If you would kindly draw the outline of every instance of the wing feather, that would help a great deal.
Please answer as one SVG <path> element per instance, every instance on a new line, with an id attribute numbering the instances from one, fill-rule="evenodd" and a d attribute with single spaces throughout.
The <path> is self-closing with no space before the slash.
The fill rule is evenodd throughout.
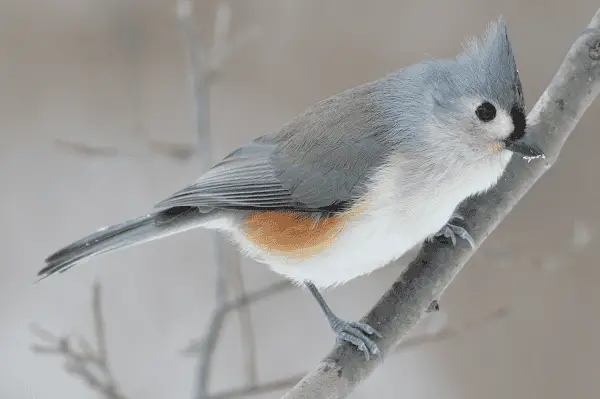
<path id="1" fill-rule="evenodd" d="M 156 205 L 157 209 L 166 209 L 181 206 L 187 206 L 246 209 L 292 209 L 294 200 L 289 189 L 284 188 L 281 182 L 276 176 L 276 172 L 271 164 L 270 159 L 276 144 L 263 143 L 259 140 L 255 140 L 230 154 L 206 173 L 199 180 Z"/>
<path id="2" fill-rule="evenodd" d="M 398 117 L 390 114 L 390 101 L 399 99 L 393 77 L 385 83 L 372 82 L 349 90 L 314 105 L 283 126 L 276 134 L 262 136 L 232 152 L 194 183 L 161 202 L 156 207 L 163 210 L 182 206 L 233 209 L 289 210 L 313 213 L 325 213 L 338 212 L 350 206 L 363 195 L 370 175 L 385 163 L 394 147 L 394 142 L 389 139 L 398 136 Z"/>

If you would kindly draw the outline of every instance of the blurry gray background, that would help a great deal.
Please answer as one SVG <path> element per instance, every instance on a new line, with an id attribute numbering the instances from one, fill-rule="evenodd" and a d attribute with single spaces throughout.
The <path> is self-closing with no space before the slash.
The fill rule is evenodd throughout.
<path id="1" fill-rule="evenodd" d="M 0 0 L 0 162 L 2 229 L 0 245 L 0 398 L 95 398 L 99 396 L 63 370 L 63 359 L 36 355 L 29 348 L 36 340 L 28 326 L 33 321 L 56 333 L 92 334 L 90 306 L 92 282 L 102 282 L 110 359 L 116 379 L 130 399 L 190 398 L 196 360 L 180 356 L 181 349 L 203 332 L 214 303 L 214 266 L 208 232 L 195 231 L 106 256 L 34 286 L 35 275 L 47 254 L 96 228 L 138 215 L 197 177 L 199 160 L 167 156 L 159 142 L 196 145 L 187 60 L 173 0 Z M 442 313 L 426 318 L 416 333 L 451 328 L 460 331 L 456 337 L 402 351 L 389 359 L 354 393 L 353 398 L 462 398 L 597 398 L 600 387 L 600 349 L 598 239 L 600 219 L 599 101 L 594 104 L 581 121 L 554 168 L 542 178 L 484 245 L 441 299 Z M 549 82 L 569 47 L 596 12 L 598 1 L 455 0 L 446 2 L 391 0 L 248 0 L 233 2 L 232 35 L 252 31 L 257 34 L 227 61 L 213 90 L 211 115 L 216 157 L 224 156 L 238 145 L 281 124 L 313 102 L 427 57 L 454 56 L 466 36 L 482 34 L 486 24 L 502 14 L 508 23 L 529 110 Z M 279 378 L 311 368 L 330 348 L 334 339 L 314 300 L 296 288 L 253 306 L 261 379 Z M 370 308 L 398 274 L 400 266 L 392 266 L 325 294 L 342 317 L 356 319 Z M 237 386 L 243 377 L 236 317 L 230 316 L 216 356 L 212 384 L 215 389 Z M 243 269 L 248 289 L 264 287 L 280 278 L 260 264 L 244 259 Z M 194 17 L 202 34 L 210 41 L 217 1 L 199 1 Z M 261 398 L 278 398 L 279 392 Z"/>

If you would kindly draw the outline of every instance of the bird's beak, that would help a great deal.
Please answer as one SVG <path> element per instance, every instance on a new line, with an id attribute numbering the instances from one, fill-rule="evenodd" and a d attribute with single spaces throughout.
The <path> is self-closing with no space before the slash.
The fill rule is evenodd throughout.
<path id="1" fill-rule="evenodd" d="M 526 136 L 520 139 L 516 140 L 512 140 L 508 139 L 504 141 L 505 145 L 505 149 L 521 154 L 527 157 L 544 157 L 544 153 L 536 144 L 527 142 L 525 139 Z"/>
<path id="2" fill-rule="evenodd" d="M 536 144 L 529 142 L 530 135 L 526 134 L 527 130 L 527 125 L 525 113 L 522 105 L 522 101 L 519 101 L 521 105 L 517 104 L 511 110 L 511 116 L 514 126 L 514 130 L 509 137 L 504 140 L 504 148 L 513 152 L 518 153 L 530 159 L 540 157 L 545 158 L 545 154 L 543 152 Z"/>

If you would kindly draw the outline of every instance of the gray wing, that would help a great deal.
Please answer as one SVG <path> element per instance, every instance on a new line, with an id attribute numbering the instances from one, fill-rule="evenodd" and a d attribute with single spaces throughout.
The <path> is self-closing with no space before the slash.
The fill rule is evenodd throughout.
<path id="1" fill-rule="evenodd" d="M 207 208 L 262 209 L 287 208 L 291 209 L 294 201 L 291 192 L 282 185 L 275 172 L 270 160 L 275 148 L 274 144 L 258 139 L 241 147 L 229 155 L 203 175 L 199 180 L 156 205 L 157 209 L 163 210 L 174 207 L 187 206 Z"/>
<path id="2" fill-rule="evenodd" d="M 376 81 L 344 92 L 316 104 L 282 127 L 276 134 L 263 136 L 241 147 L 222 160 L 192 185 L 180 191 L 157 205 L 158 209 L 186 206 L 214 208 L 280 210 L 292 210 L 306 212 L 324 212 L 346 207 L 361 196 L 371 173 L 385 162 L 392 148 L 386 134 L 390 130 L 384 110 L 379 101 L 382 93 Z"/>

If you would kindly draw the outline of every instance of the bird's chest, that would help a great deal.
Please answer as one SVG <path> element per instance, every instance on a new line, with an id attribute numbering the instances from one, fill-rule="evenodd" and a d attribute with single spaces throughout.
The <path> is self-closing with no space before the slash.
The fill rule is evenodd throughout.
<path id="1" fill-rule="evenodd" d="M 256 224 L 253 229 L 257 234 L 238 236 L 238 240 L 252 257 L 270 265 L 272 269 L 296 281 L 308 280 L 320 287 L 336 285 L 369 273 L 392 262 L 441 229 L 450 218 L 459 203 L 469 196 L 490 187 L 498 178 L 488 170 L 480 172 L 475 168 L 461 173 L 452 170 L 441 171 L 428 177 L 417 179 L 418 176 L 400 175 L 393 169 L 383 171 L 375 178 L 367 196 L 351 214 L 332 218 L 315 223 L 305 220 L 301 222 L 289 215 L 268 215 L 264 213 L 246 219 L 246 227 Z"/>
<path id="2" fill-rule="evenodd" d="M 400 256 L 413 247 L 440 230 L 450 219 L 460 203 L 467 198 L 490 188 L 502 174 L 507 159 L 500 162 L 491 162 L 459 168 L 444 168 L 440 166 L 435 169 L 431 168 L 424 174 L 420 172 L 411 174 L 409 169 L 405 168 L 402 172 L 394 171 L 382 172 L 382 176 L 375 180 L 369 200 L 370 208 L 364 217 L 357 222 L 364 229 L 365 241 L 373 248 L 377 248 L 382 257 L 392 260 Z"/>

